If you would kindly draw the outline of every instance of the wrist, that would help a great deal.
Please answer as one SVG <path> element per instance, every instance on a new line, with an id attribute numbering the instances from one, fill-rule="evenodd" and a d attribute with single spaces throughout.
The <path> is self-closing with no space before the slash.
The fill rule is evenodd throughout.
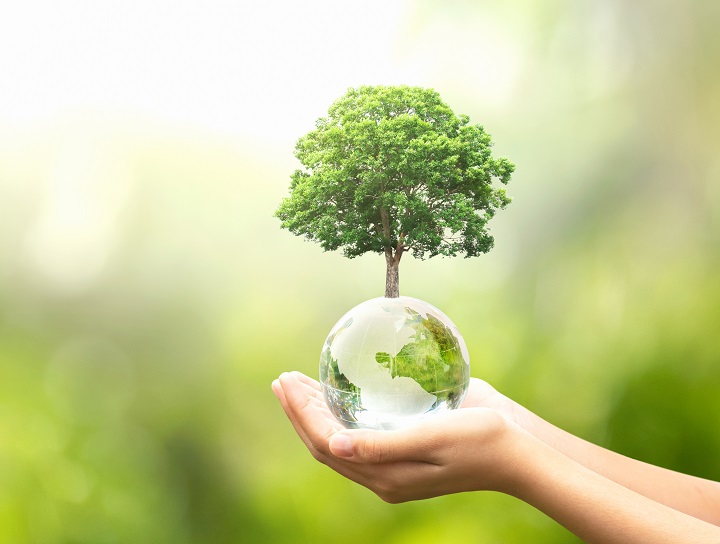
<path id="1" fill-rule="evenodd" d="M 498 457 L 496 474 L 498 478 L 492 490 L 518 497 L 532 484 L 534 475 L 538 469 L 536 451 L 545 446 L 542 442 L 514 421 L 503 418 L 504 423 L 498 431 L 497 448 Z"/>

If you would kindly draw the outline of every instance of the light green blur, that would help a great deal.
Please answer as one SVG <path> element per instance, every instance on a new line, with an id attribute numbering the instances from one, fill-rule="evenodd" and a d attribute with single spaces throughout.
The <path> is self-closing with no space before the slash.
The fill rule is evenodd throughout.
<path id="1" fill-rule="evenodd" d="M 52 113 L 11 117 L 12 102 L 0 117 L 0 543 L 206 543 L 267 542 L 433 544 L 441 542 L 563 543 L 578 539 L 532 508 L 503 495 L 468 494 L 391 506 L 312 460 L 269 390 L 272 379 L 293 368 L 316 377 L 323 340 L 338 318 L 357 303 L 383 294 L 386 263 L 376 254 L 350 260 L 290 235 L 273 216 L 296 167 L 292 146 L 324 112 L 303 87 L 319 77 L 330 101 L 355 84 L 402 83 L 434 87 L 455 111 L 466 113 L 492 135 L 497 155 L 510 157 L 518 167 L 506 191 L 514 202 L 493 220 L 494 250 L 480 258 L 415 261 L 407 254 L 400 267 L 401 294 L 421 298 L 442 309 L 462 331 L 471 357 L 471 372 L 557 425 L 627 455 L 700 476 L 720 480 L 720 104 L 720 4 L 714 0 L 506 2 L 393 2 L 391 23 L 382 23 L 381 4 L 326 3 L 302 20 L 299 8 L 246 12 L 242 25 L 271 36 L 260 45 L 217 41 L 217 50 L 203 44 L 213 29 L 194 27 L 191 15 L 175 38 L 196 41 L 203 52 L 198 89 L 218 88 L 218 95 L 194 97 L 190 84 L 176 88 L 187 100 L 243 104 L 249 118 L 235 117 L 225 126 L 165 119 L 165 111 L 86 100 L 78 86 L 77 101 Z M 236 58 L 248 93 L 226 94 L 208 77 L 234 68 Z M 376 73 L 333 52 L 363 50 L 362 35 L 384 71 Z M 24 58 L 18 42 L 16 61 L 33 78 L 35 57 Z M 77 43 L 76 59 L 93 59 L 93 43 Z M 350 41 L 324 44 L 321 31 L 340 41 L 346 24 Z M 64 89 L 40 85 L 35 101 Z M 382 33 L 351 25 L 378 21 Z M 206 8 L 203 21 L 224 17 Z M 147 39 L 148 67 L 156 44 Z M 175 60 L 162 58 L 166 75 Z M 149 14 L 163 21 L 164 7 Z M 161 81 L 146 81 L 149 94 Z M 133 34 L 115 36 L 131 45 Z"/>

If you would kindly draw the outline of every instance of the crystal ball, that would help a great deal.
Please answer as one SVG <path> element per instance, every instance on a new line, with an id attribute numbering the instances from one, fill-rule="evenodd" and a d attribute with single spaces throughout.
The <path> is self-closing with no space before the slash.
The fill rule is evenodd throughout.
<path id="1" fill-rule="evenodd" d="M 346 313 L 331 330 L 322 349 L 320 361 L 320 379 L 325 398 L 331 411 L 342 424 L 349 428 L 395 429 L 408 425 L 427 415 L 459 407 L 463 400 L 469 384 L 469 355 L 464 341 L 457 328 L 448 317 L 435 307 L 419 299 L 403 296 L 395 298 L 380 297 L 363 302 Z"/>

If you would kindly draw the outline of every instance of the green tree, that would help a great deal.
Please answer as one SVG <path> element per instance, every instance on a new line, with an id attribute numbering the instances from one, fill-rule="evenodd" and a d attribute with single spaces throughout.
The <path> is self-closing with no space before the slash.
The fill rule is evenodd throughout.
<path id="1" fill-rule="evenodd" d="M 464 254 L 467 258 L 488 252 L 495 241 L 486 228 L 488 221 L 510 202 L 503 188 L 492 186 L 495 179 L 506 185 L 515 167 L 505 158 L 492 158 L 490 136 L 481 125 L 470 125 L 467 115 L 456 116 L 435 90 L 409 86 L 364 86 L 349 91 L 329 107 L 328 116 L 317 120 L 316 129 L 297 140 L 295 155 L 305 168 L 292 173 L 289 196 L 282 201 L 276 214 L 285 229 L 319 243 L 324 250 L 342 249 L 345 256 L 352 258 L 368 252 L 384 254 L 386 259 L 386 297 L 399 297 L 399 265 L 402 255 L 408 251 L 418 258 Z"/>

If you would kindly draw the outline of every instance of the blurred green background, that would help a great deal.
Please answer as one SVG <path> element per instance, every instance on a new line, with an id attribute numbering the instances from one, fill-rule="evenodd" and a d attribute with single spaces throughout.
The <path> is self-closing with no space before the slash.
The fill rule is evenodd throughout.
<path id="1" fill-rule="evenodd" d="M 289 186 L 294 144 L 348 87 L 364 84 L 407 84 L 434 87 L 454 110 L 491 132 L 498 152 L 519 166 L 507 191 L 515 201 L 494 219 L 495 250 L 479 259 L 403 260 L 400 292 L 427 300 L 447 313 L 466 336 L 474 374 L 564 429 L 631 456 L 703 477 L 720 479 L 720 36 L 720 4 L 714 0 L 422 1 L 326 2 L 26 2 L 0 7 L 0 543 L 228 542 L 537 543 L 577 542 L 575 537 L 532 508 L 506 496 L 476 493 L 392 506 L 313 461 L 292 430 L 270 390 L 270 382 L 286 369 L 316 375 L 321 345 L 333 324 L 349 308 L 384 291 L 384 261 L 374 254 L 350 261 L 282 231 L 272 213 Z"/>

